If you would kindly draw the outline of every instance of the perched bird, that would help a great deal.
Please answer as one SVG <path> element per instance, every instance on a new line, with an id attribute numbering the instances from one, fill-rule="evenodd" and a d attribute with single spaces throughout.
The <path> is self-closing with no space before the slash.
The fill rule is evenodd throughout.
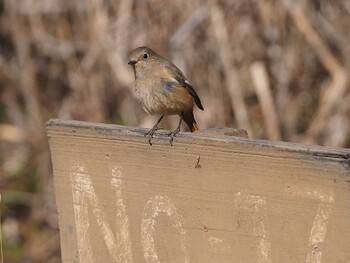
<path id="1" fill-rule="evenodd" d="M 198 130 L 199 128 L 194 118 L 193 111 L 194 103 L 202 110 L 204 110 L 199 97 L 189 82 L 181 71 L 172 63 L 159 55 L 147 47 L 140 47 L 133 50 L 129 55 L 129 60 L 128 64 L 133 66 L 135 77 L 135 89 L 137 98 L 142 104 L 144 110 L 151 114 L 157 114 L 162 115 L 152 129 L 144 135 L 148 137 L 149 144 L 152 145 L 151 141 L 156 130 L 159 130 L 158 126 L 164 115 L 180 115 L 180 120 L 177 129 L 167 134 L 171 137 L 170 142 L 172 146 L 173 139 L 180 130 L 182 120 L 184 120 L 192 132 Z"/>

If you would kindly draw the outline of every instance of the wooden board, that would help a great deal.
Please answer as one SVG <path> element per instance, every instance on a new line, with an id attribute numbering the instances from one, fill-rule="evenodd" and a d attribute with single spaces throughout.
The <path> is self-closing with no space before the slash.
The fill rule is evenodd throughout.
<path id="1" fill-rule="evenodd" d="M 198 262 L 202 263 L 217 262 L 310 262 L 350 262 L 350 150 L 252 139 L 201 133 L 180 133 L 175 139 L 172 148 L 164 132 L 158 132 L 151 147 L 143 135 L 146 129 L 140 129 L 75 121 L 51 120 L 46 124 L 51 151 L 60 229 L 63 262 Z"/>

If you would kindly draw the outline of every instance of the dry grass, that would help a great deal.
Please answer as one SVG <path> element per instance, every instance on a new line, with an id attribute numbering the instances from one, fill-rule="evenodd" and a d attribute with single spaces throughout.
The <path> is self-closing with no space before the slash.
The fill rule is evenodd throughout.
<path id="1" fill-rule="evenodd" d="M 1 212 L 1 193 L 0 195 L 0 262 L 3 263 L 3 252 L 2 237 L 2 230 L 1 217 L 2 219 Z"/>
<path id="2" fill-rule="evenodd" d="M 227 126 L 245 128 L 251 137 L 301 142 L 343 147 L 350 147 L 350 98 L 348 74 L 350 65 L 350 5 L 347 0 L 331 1 L 254 0 L 228 1 L 191 1 L 179 0 L 168 2 L 157 0 L 142 1 L 80 0 L 1 0 L 0 5 L 0 111 L 0 187 L 3 199 L 3 239 L 5 262 L 17 262 L 26 258 L 30 262 L 59 262 L 59 246 L 49 154 L 44 126 L 45 121 L 53 117 L 85 120 L 139 126 L 152 126 L 155 119 L 146 115 L 133 97 L 133 73 L 127 65 L 127 54 L 132 48 L 142 45 L 147 45 L 171 60 L 183 70 L 201 97 L 205 110 L 196 114 L 198 122 L 202 128 Z M 169 118 L 165 126 L 174 127 L 173 119 Z"/>

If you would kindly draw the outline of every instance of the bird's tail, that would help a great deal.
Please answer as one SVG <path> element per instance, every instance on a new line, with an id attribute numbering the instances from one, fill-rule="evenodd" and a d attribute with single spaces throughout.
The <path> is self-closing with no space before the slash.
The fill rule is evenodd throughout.
<path id="1" fill-rule="evenodd" d="M 198 124 L 196 122 L 194 118 L 194 115 L 192 110 L 190 111 L 184 112 L 183 117 L 183 119 L 188 126 L 192 133 L 193 132 L 199 130 Z"/>

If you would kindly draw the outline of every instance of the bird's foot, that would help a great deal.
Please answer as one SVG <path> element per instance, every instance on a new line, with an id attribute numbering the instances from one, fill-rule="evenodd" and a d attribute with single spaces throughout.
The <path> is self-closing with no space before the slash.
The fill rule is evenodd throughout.
<path id="1" fill-rule="evenodd" d="M 152 144 L 152 142 L 151 141 L 155 132 L 155 131 L 164 129 L 161 127 L 157 127 L 155 126 L 143 135 L 146 137 L 148 137 L 148 141 L 151 146 Z"/>
<path id="2" fill-rule="evenodd" d="M 170 145 L 173 146 L 173 141 L 175 136 L 180 132 L 180 128 L 178 127 L 176 130 L 172 131 L 169 133 L 168 132 L 168 136 L 172 137 L 170 139 Z"/>

